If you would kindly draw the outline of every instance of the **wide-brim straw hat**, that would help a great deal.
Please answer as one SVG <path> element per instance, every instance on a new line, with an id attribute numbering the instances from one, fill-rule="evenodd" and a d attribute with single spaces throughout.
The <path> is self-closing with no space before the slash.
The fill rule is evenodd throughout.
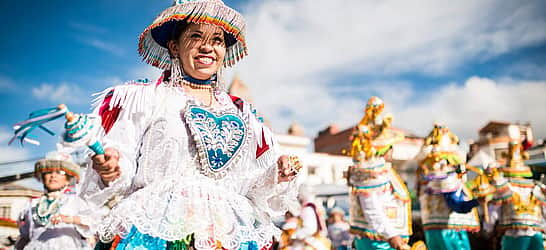
<path id="1" fill-rule="evenodd" d="M 161 69 L 168 69 L 171 64 L 171 60 L 167 44 L 171 37 L 178 22 L 183 21 L 201 24 L 208 24 L 215 25 L 221 28 L 225 32 L 226 54 L 223 63 L 225 67 L 233 65 L 247 55 L 247 47 L 244 35 L 245 33 L 245 21 L 241 14 L 226 5 L 220 0 L 175 0 L 173 6 L 166 9 L 141 33 L 139 40 L 139 53 L 145 62 Z"/>
<path id="2" fill-rule="evenodd" d="M 42 182 L 42 174 L 49 172 L 56 171 L 64 171 L 66 175 L 75 179 L 78 183 L 80 179 L 80 166 L 72 161 L 72 157 L 66 153 L 54 151 L 47 154 L 46 158 L 38 160 L 35 164 L 35 169 L 34 173 L 36 178 Z"/>

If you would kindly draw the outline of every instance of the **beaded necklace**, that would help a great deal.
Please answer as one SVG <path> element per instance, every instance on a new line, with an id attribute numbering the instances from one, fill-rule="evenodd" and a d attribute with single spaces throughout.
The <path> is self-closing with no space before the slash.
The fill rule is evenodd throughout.
<path id="1" fill-rule="evenodd" d="M 193 89 L 200 90 L 208 90 L 209 94 L 209 102 L 207 106 L 212 106 L 214 96 L 213 93 L 213 89 L 212 84 L 215 79 L 216 76 L 214 76 L 210 79 L 206 80 L 201 80 L 193 78 L 189 76 L 184 76 L 184 77 L 181 83 Z"/>
<path id="2" fill-rule="evenodd" d="M 57 213 L 62 204 L 60 202 L 64 189 L 63 190 L 47 194 L 42 196 L 36 205 L 35 210 L 33 214 L 33 218 L 35 221 L 37 223 L 44 226 L 48 224 L 51 216 Z"/>

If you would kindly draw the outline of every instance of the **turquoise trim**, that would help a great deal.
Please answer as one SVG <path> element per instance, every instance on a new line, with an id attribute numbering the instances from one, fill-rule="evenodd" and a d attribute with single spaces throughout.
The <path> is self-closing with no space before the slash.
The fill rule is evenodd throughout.
<path id="1" fill-rule="evenodd" d="M 81 139 L 89 134 L 89 130 L 90 131 L 93 129 L 94 125 L 91 125 L 88 130 L 84 131 L 86 132 L 84 133 L 80 136 L 76 138 L 73 138 L 67 135 L 70 135 L 67 133 L 65 134 L 64 139 L 67 142 L 73 142 Z"/>
<path id="2" fill-rule="evenodd" d="M 141 249 L 156 250 L 168 250 L 174 247 L 173 241 L 167 241 L 163 239 L 158 237 L 154 237 L 148 234 L 143 234 L 133 225 L 129 233 L 126 237 L 121 239 L 115 249 L 118 250 Z M 238 250 L 259 250 L 259 247 L 256 241 L 248 241 L 246 242 L 241 242 L 239 246 Z M 188 237 L 185 239 L 179 239 L 182 241 L 187 242 L 189 238 Z"/>
<path id="3" fill-rule="evenodd" d="M 459 231 L 451 229 L 445 229 L 441 230 L 425 230 L 425 237 L 427 249 L 442 250 L 471 250 L 471 248 L 467 233 L 466 231 Z"/>
<path id="4" fill-rule="evenodd" d="M 66 133 L 70 135 L 75 133 L 83 129 L 87 123 L 88 121 L 88 119 L 87 118 L 83 120 L 83 121 L 80 125 L 80 122 L 83 116 L 79 116 L 78 120 L 74 123 L 70 124 L 66 123 L 65 125 Z M 77 127 L 74 126 L 78 125 L 77 126 Z"/>
<path id="5" fill-rule="evenodd" d="M 104 154 L 104 150 L 100 143 L 98 142 L 100 141 L 95 141 L 95 143 L 92 143 L 94 144 L 88 146 L 91 150 L 97 154 Z"/>
<path id="6" fill-rule="evenodd" d="M 69 122 L 65 123 L 65 129 L 72 129 L 77 125 L 79 124 L 83 116 L 80 115 L 80 117 L 79 115 L 77 121 L 69 123 L 67 123 Z"/>
<path id="7" fill-rule="evenodd" d="M 501 250 L 512 250 L 516 249 L 527 250 L 544 250 L 543 240 L 542 233 L 538 232 L 532 236 L 521 236 L 517 237 L 505 235 L 502 237 L 501 246 Z"/>
<path id="8" fill-rule="evenodd" d="M 374 240 L 364 237 L 360 238 L 355 238 L 354 242 L 356 250 L 394 250 L 387 241 L 382 241 Z"/>
<path id="9" fill-rule="evenodd" d="M 115 249 L 118 250 L 141 249 L 156 250 L 167 250 L 167 241 L 164 240 L 158 237 L 153 237 L 147 234 L 142 234 L 134 225 L 129 233 L 126 237 L 121 239 Z"/>

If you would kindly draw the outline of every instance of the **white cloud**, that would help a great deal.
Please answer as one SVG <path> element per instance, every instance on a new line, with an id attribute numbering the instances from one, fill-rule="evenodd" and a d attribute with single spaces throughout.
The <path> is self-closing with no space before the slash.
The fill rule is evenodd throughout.
<path id="1" fill-rule="evenodd" d="M 77 85 L 66 83 L 62 83 L 55 85 L 47 83 L 42 83 L 40 86 L 32 88 L 32 92 L 33 96 L 40 100 L 44 100 L 59 104 L 59 103 L 74 104 L 83 104 L 91 102 L 91 97 L 79 87 Z"/>
<path id="2" fill-rule="evenodd" d="M 117 56 L 121 56 L 125 54 L 125 50 L 121 47 L 113 43 L 105 41 L 100 39 L 94 38 L 83 38 L 83 37 L 78 39 L 85 44 L 95 48 L 99 49 Z"/>
<path id="3" fill-rule="evenodd" d="M 537 137 L 546 137 L 546 98 L 546 81 L 535 82 L 529 81 L 516 81 L 507 79 L 495 80 L 477 77 L 471 77 L 462 85 L 451 84 L 442 87 L 433 92 L 429 92 L 418 97 L 414 94 L 413 98 L 422 98 L 420 102 L 416 104 L 407 99 L 400 104 L 394 105 L 395 124 L 421 135 L 426 135 L 431 128 L 434 121 L 440 121 L 445 123 L 457 134 L 464 139 L 476 139 L 478 130 L 491 120 L 497 120 L 511 122 L 530 122 Z M 386 100 L 388 106 L 389 100 Z"/>
<path id="4" fill-rule="evenodd" d="M 495 80 L 477 77 L 471 77 L 462 84 L 451 83 L 426 92 L 420 92 L 410 85 L 404 82 L 378 82 L 357 88 L 342 90 L 338 91 L 353 91 L 354 94 L 347 94 L 342 98 L 330 96 L 315 89 L 308 93 L 301 89 L 292 95 L 305 95 L 317 96 L 317 100 L 310 98 L 310 102 L 304 102 L 296 107 L 293 116 L 300 118 L 306 127 L 312 131 L 315 136 L 317 130 L 325 128 L 328 122 L 335 122 L 342 128 L 354 125 L 362 116 L 367 98 L 372 95 L 379 95 L 386 102 L 386 111 L 394 115 L 393 125 L 422 136 L 426 135 L 436 121 L 446 123 L 462 140 L 476 139 L 478 135 L 478 130 L 491 120 L 497 120 L 511 122 L 530 122 L 537 138 L 546 138 L 546 97 L 546 81 L 520 81 L 509 79 L 503 79 Z M 291 120 L 278 114 L 274 114 L 285 128 Z M 290 99 L 291 95 L 283 95 L 283 99 Z M 366 96 L 359 96 L 354 93 L 366 93 Z M 289 105 L 280 105 L 285 109 Z M 272 104 L 273 110 L 276 104 Z"/>
<path id="5" fill-rule="evenodd" d="M 250 49 L 250 56 L 245 67 L 253 70 L 246 70 L 261 75 L 281 74 L 290 77 L 331 71 L 353 72 L 396 73 L 412 71 L 439 74 L 445 73 L 469 59 L 478 60 L 507 52 L 513 49 L 538 43 L 546 40 L 546 18 L 543 14 L 543 2 L 539 0 L 513 3 L 494 1 L 421 1 L 419 5 L 412 2 L 347 0 L 339 3 L 323 0 L 273 0 L 264 2 L 256 2 L 247 8 L 248 38 Z"/>
<path id="6" fill-rule="evenodd" d="M 125 55 L 125 51 L 126 52 L 124 48 L 110 41 L 107 41 L 103 39 L 93 38 L 95 37 L 79 36 L 79 35 L 74 38 L 78 41 L 79 41 L 84 44 L 92 47 L 109 53 L 116 56 L 121 56 Z"/>
<path id="7" fill-rule="evenodd" d="M 543 13 L 543 2 L 538 0 L 514 2 L 488 0 L 478 1 L 423 1 L 419 2 L 347 0 L 340 2 L 321 0 L 272 0 L 251 2 L 243 12 L 247 20 L 249 55 L 236 69 L 253 92 L 257 106 L 277 131 L 285 129 L 290 122 L 295 120 L 304 124 L 308 134 L 313 136 L 332 121 L 346 127 L 360 119 L 366 100 L 372 93 L 382 96 L 392 107 L 398 125 L 416 132 L 429 129 L 434 119 L 444 119 L 455 130 L 463 136 L 475 137 L 477 129 L 486 123 L 486 119 L 509 120 L 531 120 L 537 128 L 544 123 L 539 116 L 540 99 L 524 97 L 526 88 L 543 88 L 543 83 L 497 83 L 487 79 L 472 78 L 462 87 L 453 84 L 438 88 L 435 93 L 420 93 L 407 82 L 394 82 L 364 83 L 356 88 L 338 79 L 346 79 L 352 75 L 380 75 L 392 78 L 404 73 L 419 73 L 427 75 L 450 75 L 467 62 L 485 61 L 495 56 L 528 46 L 546 42 L 546 17 Z M 466 117 L 457 122 L 446 118 L 453 110 L 458 117 Z M 522 103 L 532 104 L 531 110 L 525 112 Z M 533 91 L 532 95 L 545 92 Z M 488 89 L 483 93 L 475 91 Z M 418 97 L 422 100 L 415 104 Z M 546 131 L 539 132 L 546 136 Z"/>

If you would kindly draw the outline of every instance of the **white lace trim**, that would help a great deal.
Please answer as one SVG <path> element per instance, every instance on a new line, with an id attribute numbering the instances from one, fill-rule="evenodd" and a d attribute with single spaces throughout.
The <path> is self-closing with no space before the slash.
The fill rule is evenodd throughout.
<path id="1" fill-rule="evenodd" d="M 256 209 L 250 200 L 243 196 L 226 190 L 209 179 L 191 177 L 193 178 L 172 179 L 165 181 L 158 181 L 132 194 L 116 206 L 104 220 L 99 230 L 99 234 L 102 241 L 110 241 L 117 232 L 123 237 L 129 233 L 133 224 L 142 233 L 172 241 L 180 239 L 195 232 L 196 248 L 203 249 L 214 249 L 217 243 L 211 239 L 221 241 L 223 247 L 229 249 L 237 249 L 240 242 L 256 241 L 260 247 L 269 244 L 271 237 L 279 235 L 279 229 L 272 225 L 269 216 Z"/>

